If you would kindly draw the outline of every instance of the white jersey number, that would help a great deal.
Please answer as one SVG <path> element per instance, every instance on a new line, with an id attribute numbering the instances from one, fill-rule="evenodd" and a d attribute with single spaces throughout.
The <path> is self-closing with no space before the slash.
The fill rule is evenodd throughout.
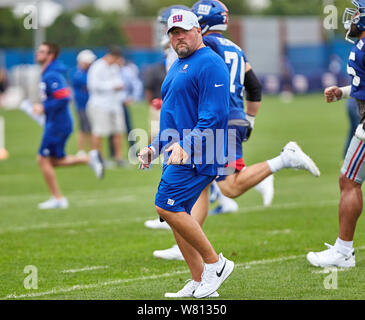
<path id="1" fill-rule="evenodd" d="M 354 77 L 352 82 L 353 86 L 354 86 L 358 87 L 360 84 L 360 78 L 361 77 L 357 76 L 355 69 L 351 67 L 348 64 L 347 68 L 347 72 L 348 74 L 353 76 Z M 355 61 L 356 57 L 354 52 L 351 52 L 349 59 L 350 60 Z"/>
<path id="2" fill-rule="evenodd" d="M 232 64 L 230 74 L 230 90 L 231 94 L 236 92 L 235 80 L 237 75 L 238 67 L 238 60 L 239 58 L 237 52 L 226 51 L 224 52 L 225 58 L 225 63 L 228 64 Z M 244 85 L 245 69 L 245 63 L 243 57 L 241 57 L 240 81 L 240 82 L 242 86 Z M 243 92 L 241 94 L 243 97 Z"/>

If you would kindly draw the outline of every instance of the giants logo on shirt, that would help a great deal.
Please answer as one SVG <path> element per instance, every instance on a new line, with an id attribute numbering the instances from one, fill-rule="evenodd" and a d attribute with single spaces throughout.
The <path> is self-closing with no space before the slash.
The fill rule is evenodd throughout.
<path id="1" fill-rule="evenodd" d="M 177 15 L 173 16 L 173 23 L 182 22 L 183 20 L 183 15 Z"/>

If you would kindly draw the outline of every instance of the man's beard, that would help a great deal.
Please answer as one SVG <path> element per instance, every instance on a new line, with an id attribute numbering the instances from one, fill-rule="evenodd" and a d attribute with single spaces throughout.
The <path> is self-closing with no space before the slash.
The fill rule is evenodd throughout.
<path id="1" fill-rule="evenodd" d="M 179 49 L 179 47 L 178 49 L 177 47 L 176 52 L 179 58 L 185 58 L 189 56 L 190 54 L 191 56 L 191 51 L 189 47 L 186 46 Z"/>
<path id="2" fill-rule="evenodd" d="M 348 36 L 350 37 L 357 38 L 361 35 L 361 31 L 353 24 L 351 24 L 350 32 L 349 32 Z"/>

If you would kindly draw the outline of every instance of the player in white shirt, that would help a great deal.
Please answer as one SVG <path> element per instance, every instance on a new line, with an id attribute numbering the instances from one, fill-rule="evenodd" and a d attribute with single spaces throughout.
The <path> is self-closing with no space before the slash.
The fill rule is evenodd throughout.
<path id="1" fill-rule="evenodd" d="M 116 64 L 122 55 L 119 48 L 111 48 L 106 55 L 94 62 L 90 68 L 88 75 L 87 84 L 90 95 L 87 106 L 87 113 L 91 124 L 92 136 L 92 148 L 102 151 L 102 138 L 113 135 L 113 142 L 115 161 L 122 161 L 122 137 L 126 130 L 125 125 L 124 113 L 121 107 L 121 103 L 124 98 L 123 92 L 124 86 L 120 72 L 120 67 Z"/>

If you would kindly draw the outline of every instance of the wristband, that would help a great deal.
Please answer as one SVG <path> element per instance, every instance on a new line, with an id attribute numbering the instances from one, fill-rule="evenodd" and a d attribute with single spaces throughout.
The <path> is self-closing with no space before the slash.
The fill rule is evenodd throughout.
<path id="1" fill-rule="evenodd" d="M 346 99 L 350 98 L 351 90 L 351 86 L 344 86 L 346 87 L 342 87 L 339 89 L 343 92 L 342 93 L 341 99 Z"/>
<path id="2" fill-rule="evenodd" d="M 246 114 L 246 117 L 249 122 L 250 122 L 251 128 L 255 127 L 254 126 L 255 120 L 255 116 L 252 116 L 248 114 Z"/>

